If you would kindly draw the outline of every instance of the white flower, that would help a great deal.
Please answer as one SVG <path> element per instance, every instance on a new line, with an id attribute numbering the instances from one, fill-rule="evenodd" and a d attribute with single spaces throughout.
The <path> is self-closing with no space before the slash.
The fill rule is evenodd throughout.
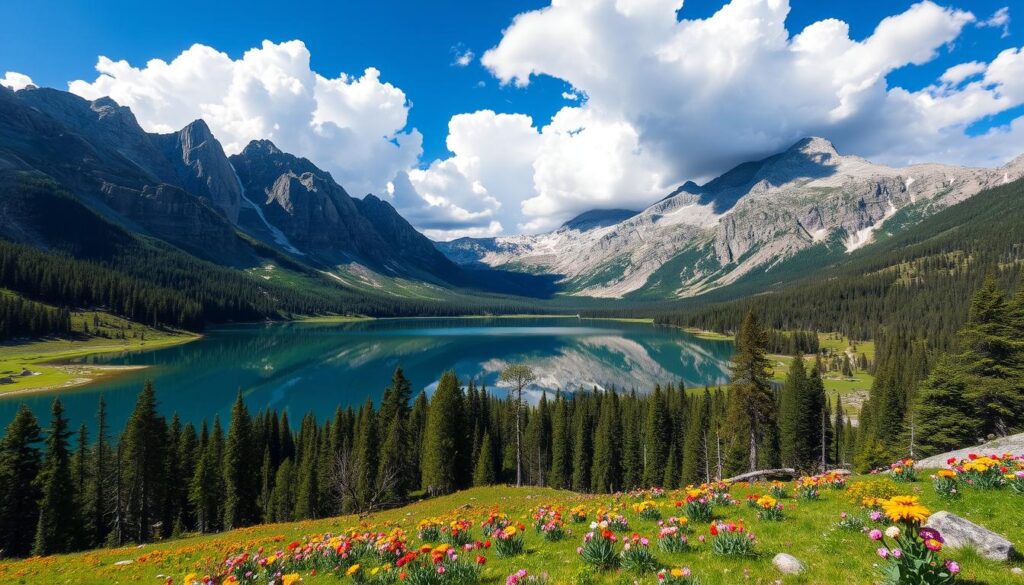
<path id="1" fill-rule="evenodd" d="M 888 538 L 893 539 L 897 538 L 901 533 L 900 529 L 896 526 L 891 526 L 886 529 L 885 533 Z"/>
<path id="2" fill-rule="evenodd" d="M 596 522 L 591 522 L 590 525 L 590 529 L 593 530 L 597 528 L 598 527 L 598 523 Z"/>

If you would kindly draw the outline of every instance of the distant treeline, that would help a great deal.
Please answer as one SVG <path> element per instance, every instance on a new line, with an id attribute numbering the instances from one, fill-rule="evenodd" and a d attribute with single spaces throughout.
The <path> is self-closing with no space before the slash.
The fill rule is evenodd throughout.
<path id="1" fill-rule="evenodd" d="M 0 293 L 0 340 L 16 337 L 38 336 L 53 334 L 67 334 L 71 328 L 69 311 L 48 306 L 44 304 L 26 300 L 14 295 Z"/>

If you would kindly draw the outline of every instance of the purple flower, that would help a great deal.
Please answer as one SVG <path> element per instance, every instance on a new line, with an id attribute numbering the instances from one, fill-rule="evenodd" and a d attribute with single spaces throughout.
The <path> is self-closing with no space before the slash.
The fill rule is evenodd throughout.
<path id="1" fill-rule="evenodd" d="M 881 540 L 882 536 L 882 532 L 878 529 L 870 530 L 869 537 L 871 540 L 876 541 Z"/>
<path id="2" fill-rule="evenodd" d="M 958 563 L 952 560 L 946 560 L 945 565 L 950 574 L 956 574 L 960 572 L 960 567 Z"/>
<path id="3" fill-rule="evenodd" d="M 882 513 L 878 511 L 872 511 L 870 515 L 870 519 L 875 522 L 879 521 L 882 517 Z"/>
<path id="4" fill-rule="evenodd" d="M 876 552 L 877 552 L 878 556 L 884 559 L 888 558 L 889 552 L 885 547 L 881 547 L 879 548 L 878 548 Z"/>
<path id="5" fill-rule="evenodd" d="M 902 557 L 902 553 L 901 549 L 897 548 L 892 550 L 892 555 L 896 558 L 898 559 Z"/>
<path id="6" fill-rule="evenodd" d="M 940 533 L 936 530 L 932 528 L 925 527 L 920 529 L 919 535 L 922 540 L 935 540 L 941 543 L 945 543 Z"/>

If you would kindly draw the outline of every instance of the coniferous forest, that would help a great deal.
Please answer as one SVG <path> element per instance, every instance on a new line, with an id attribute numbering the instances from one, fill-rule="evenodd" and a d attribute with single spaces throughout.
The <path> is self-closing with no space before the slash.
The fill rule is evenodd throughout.
<path id="1" fill-rule="evenodd" d="M 189 532 L 211 532 L 251 525 L 372 511 L 402 504 L 413 497 L 444 494 L 475 485 L 521 482 L 602 494 L 647 486 L 678 487 L 780 466 L 811 471 L 843 466 L 867 470 L 899 456 L 928 454 L 974 442 L 976 437 L 1024 429 L 1024 291 L 1009 298 L 991 278 L 975 294 L 956 349 L 938 358 L 930 373 L 909 386 L 882 370 L 856 428 L 844 415 L 842 403 L 827 400 L 821 376 L 822 364 L 796 355 L 782 387 L 772 385 L 767 354 L 771 336 L 755 314 L 748 313 L 738 331 L 730 385 L 722 388 L 681 388 L 669 383 L 645 391 L 614 389 L 538 396 L 535 401 L 499 396 L 450 372 L 444 374 L 432 395 L 414 393 L 400 367 L 377 405 L 370 399 L 359 408 L 338 409 L 332 419 L 319 421 L 309 414 L 296 421 L 287 412 L 249 411 L 240 392 L 228 420 L 203 421 L 199 426 L 159 415 L 157 389 L 146 384 L 124 429 L 109 429 L 102 398 L 97 405 L 94 437 L 66 417 L 58 397 L 48 420 L 41 421 L 23 407 L 9 424 L 0 445 L 0 548 L 8 555 L 45 554 L 158 539 Z"/>

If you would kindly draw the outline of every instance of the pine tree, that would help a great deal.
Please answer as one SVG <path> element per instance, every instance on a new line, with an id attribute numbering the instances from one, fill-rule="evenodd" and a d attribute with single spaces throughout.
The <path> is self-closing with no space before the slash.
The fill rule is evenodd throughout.
<path id="1" fill-rule="evenodd" d="M 377 434 L 377 420 L 372 401 L 369 397 L 360 410 L 357 424 L 353 455 L 354 459 L 354 471 L 357 475 L 355 483 L 356 488 L 357 510 L 362 511 L 368 510 L 377 485 L 378 458 L 379 450 Z"/>
<path id="2" fill-rule="evenodd" d="M 400 502 L 405 499 L 414 482 L 412 475 L 412 462 L 410 456 L 413 443 L 410 439 L 411 411 L 409 405 L 411 397 L 411 385 L 405 377 L 401 368 L 396 368 L 390 385 L 385 391 L 380 410 L 377 417 L 383 432 L 379 461 L 378 477 L 385 477 L 392 473 L 397 476 L 385 494 L 385 499 L 391 502 Z"/>
<path id="3" fill-rule="evenodd" d="M 806 423 L 808 400 L 808 383 L 803 356 L 798 353 L 792 361 L 780 394 L 778 422 L 780 438 L 780 451 L 782 464 L 804 470 L 808 459 L 806 451 L 806 441 L 808 430 Z"/>
<path id="4" fill-rule="evenodd" d="M 195 515 L 196 528 L 201 534 L 215 530 L 217 526 L 217 513 L 219 498 L 218 487 L 221 475 L 216 447 L 210 439 L 205 419 L 202 424 L 198 449 L 200 453 L 190 485 L 189 501 Z"/>
<path id="5" fill-rule="evenodd" d="M 450 493 L 459 487 L 459 470 L 456 465 L 461 458 L 458 451 L 466 449 L 466 430 L 463 424 L 463 409 L 462 394 L 455 372 L 450 371 L 443 374 L 430 401 L 423 443 L 422 470 L 422 484 L 430 494 L 437 495 Z"/>
<path id="6" fill-rule="evenodd" d="M 960 448 L 973 444 L 983 426 L 983 421 L 975 416 L 969 397 L 970 377 L 955 365 L 953 358 L 948 357 L 940 360 L 929 376 L 918 389 L 914 406 L 914 418 L 916 422 L 915 437 L 917 449 L 923 457 L 949 450 Z"/>
<path id="7" fill-rule="evenodd" d="M 703 395 L 695 400 L 685 439 L 685 452 L 683 458 L 680 484 L 684 485 L 697 484 L 710 481 L 710 464 L 711 444 L 710 421 L 712 414 L 712 398 L 709 390 L 705 389 Z"/>
<path id="8" fill-rule="evenodd" d="M 270 446 L 264 448 L 264 454 L 260 472 L 260 488 L 258 500 L 258 507 L 260 515 L 260 521 L 266 523 L 273 522 L 273 512 L 271 508 L 271 499 L 274 486 L 274 481 L 275 471 L 272 465 Z"/>
<path id="9" fill-rule="evenodd" d="M 124 490 L 126 537 L 137 542 L 148 542 L 153 536 L 152 529 L 154 524 L 162 518 L 162 507 L 166 482 L 165 469 L 166 423 L 157 413 L 155 393 L 151 382 L 146 382 L 127 423 L 120 442 L 122 456 L 121 463 Z"/>
<path id="10" fill-rule="evenodd" d="M 603 493 L 611 493 L 621 488 L 620 446 L 621 428 L 619 424 L 618 398 L 613 388 L 606 393 L 601 403 L 597 426 L 594 432 L 594 446 L 591 476 L 591 489 L 596 492 Z"/>
<path id="11" fill-rule="evenodd" d="M 294 519 L 299 520 L 316 518 L 320 506 L 319 497 L 318 459 L 317 455 L 318 445 L 315 420 L 310 415 L 304 418 L 298 444 L 300 448 L 300 457 L 296 474 L 297 488 L 295 494 Z"/>
<path id="12" fill-rule="evenodd" d="M 42 495 L 39 505 L 39 517 L 33 547 L 33 554 L 42 556 L 70 551 L 75 543 L 79 518 L 71 469 L 69 442 L 71 436 L 61 401 L 57 398 L 52 405 L 51 413 L 52 417 L 46 440 L 46 445 L 42 468 L 36 481 L 41 485 Z"/>
<path id="13" fill-rule="evenodd" d="M 74 536 L 75 542 L 73 549 L 92 548 L 91 536 L 88 532 L 87 525 L 89 521 L 87 495 L 90 483 L 89 472 L 89 461 L 90 457 L 88 433 L 88 428 L 83 422 L 79 427 L 76 443 L 76 449 L 71 459 L 70 463 L 75 499 L 74 504 L 78 517 L 77 532 Z"/>
<path id="14" fill-rule="evenodd" d="M 257 521 L 256 499 L 258 492 L 257 475 L 252 472 L 256 458 L 253 452 L 254 440 L 252 429 L 252 421 L 243 400 L 242 392 L 239 390 L 232 408 L 227 437 L 224 449 L 224 487 L 226 495 L 223 508 L 224 512 L 223 525 L 228 530 L 249 525 Z"/>
<path id="15" fill-rule="evenodd" d="M 585 492 L 591 489 L 590 473 L 592 462 L 591 420 L 587 408 L 587 402 L 574 396 L 573 401 L 574 406 L 572 419 L 574 440 L 573 441 L 571 486 L 573 490 L 579 492 Z"/>
<path id="16" fill-rule="evenodd" d="M 844 434 L 845 434 L 845 415 L 842 404 L 841 396 L 837 396 L 833 427 L 833 460 L 839 465 L 846 463 L 844 450 L 846 446 Z"/>
<path id="17" fill-rule="evenodd" d="M 90 542 L 94 545 L 99 546 L 106 542 L 109 531 L 108 520 L 108 489 L 110 475 L 111 451 L 109 444 L 105 402 L 101 394 L 98 402 L 96 443 L 92 449 L 91 467 L 86 497 L 85 523 L 89 533 Z"/>
<path id="18" fill-rule="evenodd" d="M 552 418 L 552 463 L 549 478 L 549 485 L 558 489 L 567 489 L 571 481 L 571 454 L 569 436 L 569 420 L 566 400 L 560 392 L 556 394 L 554 410 Z"/>
<path id="19" fill-rule="evenodd" d="M 667 407 L 664 396 L 659 385 L 655 385 L 654 390 L 649 397 L 646 421 L 644 425 L 644 443 L 643 486 L 655 486 L 661 484 L 668 459 L 671 440 L 671 427 L 669 423 Z"/>
<path id="20" fill-rule="evenodd" d="M 1024 424 L 1024 339 L 1019 336 L 1020 330 L 1014 327 L 1013 312 L 994 277 L 990 275 L 972 300 L 967 322 L 960 333 L 962 352 L 958 359 L 967 374 L 973 378 L 970 382 L 969 397 L 974 406 L 975 415 L 981 422 L 980 433 L 1004 436 Z"/>
<path id="21" fill-rule="evenodd" d="M 22 404 L 0 442 L 0 548 L 8 558 L 25 556 L 30 552 L 38 525 L 40 490 L 36 479 L 41 467 L 41 459 L 37 445 L 41 439 L 41 432 L 36 418 L 26 406 Z"/>
<path id="22" fill-rule="evenodd" d="M 474 486 L 482 486 L 491 485 L 496 482 L 495 471 L 495 462 L 493 454 L 493 448 L 489 432 L 485 431 L 481 443 L 480 451 L 476 463 L 473 479 Z"/>
<path id="23" fill-rule="evenodd" d="M 410 489 L 420 488 L 424 487 L 421 482 L 422 475 L 421 460 L 423 449 L 422 439 L 425 435 L 428 410 L 428 401 L 425 391 L 421 391 L 416 398 L 410 413 L 409 428 L 410 441 L 409 448 L 410 461 L 409 466 Z"/>
<path id="24" fill-rule="evenodd" d="M 729 409 L 727 428 L 731 429 L 730 470 L 735 471 L 754 471 L 761 464 L 772 430 L 777 428 L 777 413 L 770 380 L 771 364 L 766 355 L 767 333 L 756 316 L 752 312 L 748 312 L 737 336 L 736 347 L 732 362 L 732 380 L 728 399 Z"/>
<path id="25" fill-rule="evenodd" d="M 270 508 L 272 512 L 272 518 L 274 522 L 289 522 L 295 520 L 296 499 L 294 466 L 290 457 L 286 457 L 277 468 L 270 500 Z"/>

